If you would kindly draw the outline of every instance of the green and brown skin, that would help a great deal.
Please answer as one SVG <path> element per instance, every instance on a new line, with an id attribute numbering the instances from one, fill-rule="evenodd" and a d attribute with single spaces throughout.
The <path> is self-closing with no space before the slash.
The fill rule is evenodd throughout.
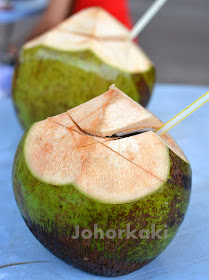
<path id="1" fill-rule="evenodd" d="M 127 73 L 113 67 L 105 63 L 90 51 L 68 52 L 60 51 L 48 47 L 41 46 L 31 49 L 23 49 L 19 59 L 19 63 L 16 68 L 13 83 L 13 98 L 18 117 L 23 127 L 28 128 L 34 122 L 45 119 L 50 116 L 54 116 L 83 103 L 95 97 L 108 90 L 110 85 L 114 83 L 118 87 L 133 99 L 144 106 L 146 106 L 150 98 L 155 79 L 155 71 L 153 65 L 147 72 L 141 73 Z"/>
<path id="2" fill-rule="evenodd" d="M 139 200 L 121 204 L 102 203 L 86 196 L 72 185 L 65 185 L 61 186 L 51 185 L 40 181 L 32 175 L 27 166 L 23 150 L 26 133 L 20 143 L 16 153 L 13 169 L 13 186 L 16 200 L 23 218 L 31 231 L 42 244 L 55 255 L 66 262 L 90 273 L 107 276 L 115 276 L 127 274 L 140 268 L 154 259 L 164 250 L 173 238 L 178 230 L 183 220 L 188 207 L 191 189 L 191 169 L 189 164 L 182 160 L 171 151 L 169 152 L 170 156 L 170 173 L 168 181 L 157 191 Z M 75 234 L 75 226 L 80 225 L 80 232 L 84 229 L 89 229 L 93 231 L 95 223 L 105 232 L 109 229 L 126 229 L 126 225 L 130 224 L 132 229 L 146 229 L 151 230 L 152 224 L 155 224 L 157 230 L 162 229 L 167 225 L 168 237 L 161 239 L 139 239 L 127 239 L 126 235 L 122 235 L 122 239 L 115 238 L 111 240 L 106 238 L 102 239 L 84 239 L 80 236 L 77 240 L 70 237 Z"/>

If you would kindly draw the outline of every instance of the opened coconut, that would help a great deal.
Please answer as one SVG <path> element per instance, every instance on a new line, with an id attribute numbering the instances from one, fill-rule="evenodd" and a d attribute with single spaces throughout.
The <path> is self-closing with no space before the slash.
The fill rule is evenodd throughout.
<path id="1" fill-rule="evenodd" d="M 150 61 L 137 44 L 128 40 L 129 30 L 112 16 L 104 10 L 100 8 L 89 8 L 74 15 L 55 28 L 41 36 L 29 42 L 23 46 L 19 59 L 19 63 L 15 71 L 13 87 L 13 98 L 19 120 L 25 128 L 34 122 L 42 120 L 50 116 L 56 115 L 85 102 L 108 90 L 109 86 L 114 83 L 133 99 L 145 106 L 149 101 L 154 82 L 154 67 Z"/>
<path id="2" fill-rule="evenodd" d="M 81 105 L 61 114 L 36 123 L 25 133 L 19 145 L 14 162 L 13 173 L 13 185 L 16 200 L 24 220 L 31 231 L 42 244 L 55 255 L 66 262 L 90 273 L 108 276 L 123 275 L 139 269 L 153 260 L 165 249 L 175 235 L 184 218 L 189 203 L 191 187 L 191 170 L 189 162 L 182 151 L 170 135 L 159 136 L 153 132 L 162 125 L 161 121 L 118 89 L 113 86 L 107 92 Z"/>

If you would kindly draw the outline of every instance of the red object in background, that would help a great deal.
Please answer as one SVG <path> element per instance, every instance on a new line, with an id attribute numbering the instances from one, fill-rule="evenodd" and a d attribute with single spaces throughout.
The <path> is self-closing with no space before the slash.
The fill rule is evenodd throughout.
<path id="1" fill-rule="evenodd" d="M 99 6 L 105 9 L 106 10 L 115 17 L 127 27 L 130 29 L 132 28 L 132 21 L 131 19 L 129 5 L 128 0 L 76 0 L 75 3 L 74 9 L 74 13 L 75 13 L 83 9 L 94 6 Z"/>

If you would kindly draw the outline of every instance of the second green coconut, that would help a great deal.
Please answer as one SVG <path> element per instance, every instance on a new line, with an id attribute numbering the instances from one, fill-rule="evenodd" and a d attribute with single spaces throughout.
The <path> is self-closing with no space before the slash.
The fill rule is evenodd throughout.
<path id="1" fill-rule="evenodd" d="M 56 115 L 85 102 L 95 97 L 108 90 L 109 86 L 113 83 L 117 86 L 133 99 L 144 106 L 146 106 L 150 98 L 155 78 L 155 73 L 154 66 L 137 44 L 126 40 L 130 31 L 113 17 L 101 8 L 89 8 L 78 13 L 45 34 L 29 42 L 23 46 L 16 69 L 13 84 L 13 99 L 19 120 L 25 129 L 34 122 L 42 120 L 50 116 Z"/>

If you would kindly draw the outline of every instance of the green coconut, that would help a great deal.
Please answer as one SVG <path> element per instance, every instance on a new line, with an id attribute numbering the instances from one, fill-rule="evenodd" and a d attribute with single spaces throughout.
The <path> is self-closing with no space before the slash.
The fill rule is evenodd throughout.
<path id="1" fill-rule="evenodd" d="M 13 169 L 13 185 L 15 197 L 24 221 L 35 236 L 48 250 L 67 263 L 93 274 L 108 276 L 124 275 L 136 270 L 151 262 L 166 248 L 177 232 L 184 218 L 189 203 L 191 188 L 191 170 L 189 162 L 182 151 L 168 133 L 161 137 L 152 131 L 162 126 L 162 122 L 149 112 L 118 89 L 112 86 L 109 91 L 95 98 L 64 113 L 33 124 L 23 137 L 16 152 Z"/>
<path id="2" fill-rule="evenodd" d="M 16 68 L 13 83 L 13 99 L 17 114 L 20 121 L 25 129 L 34 122 L 42 120 L 50 116 L 56 115 L 85 102 L 107 91 L 110 85 L 114 83 L 133 99 L 144 106 L 147 104 L 150 98 L 155 78 L 154 66 L 136 43 L 127 40 L 129 30 L 103 9 L 99 8 L 89 8 L 74 15 L 55 28 L 41 36 L 25 44 L 21 51 L 18 64 Z"/>

